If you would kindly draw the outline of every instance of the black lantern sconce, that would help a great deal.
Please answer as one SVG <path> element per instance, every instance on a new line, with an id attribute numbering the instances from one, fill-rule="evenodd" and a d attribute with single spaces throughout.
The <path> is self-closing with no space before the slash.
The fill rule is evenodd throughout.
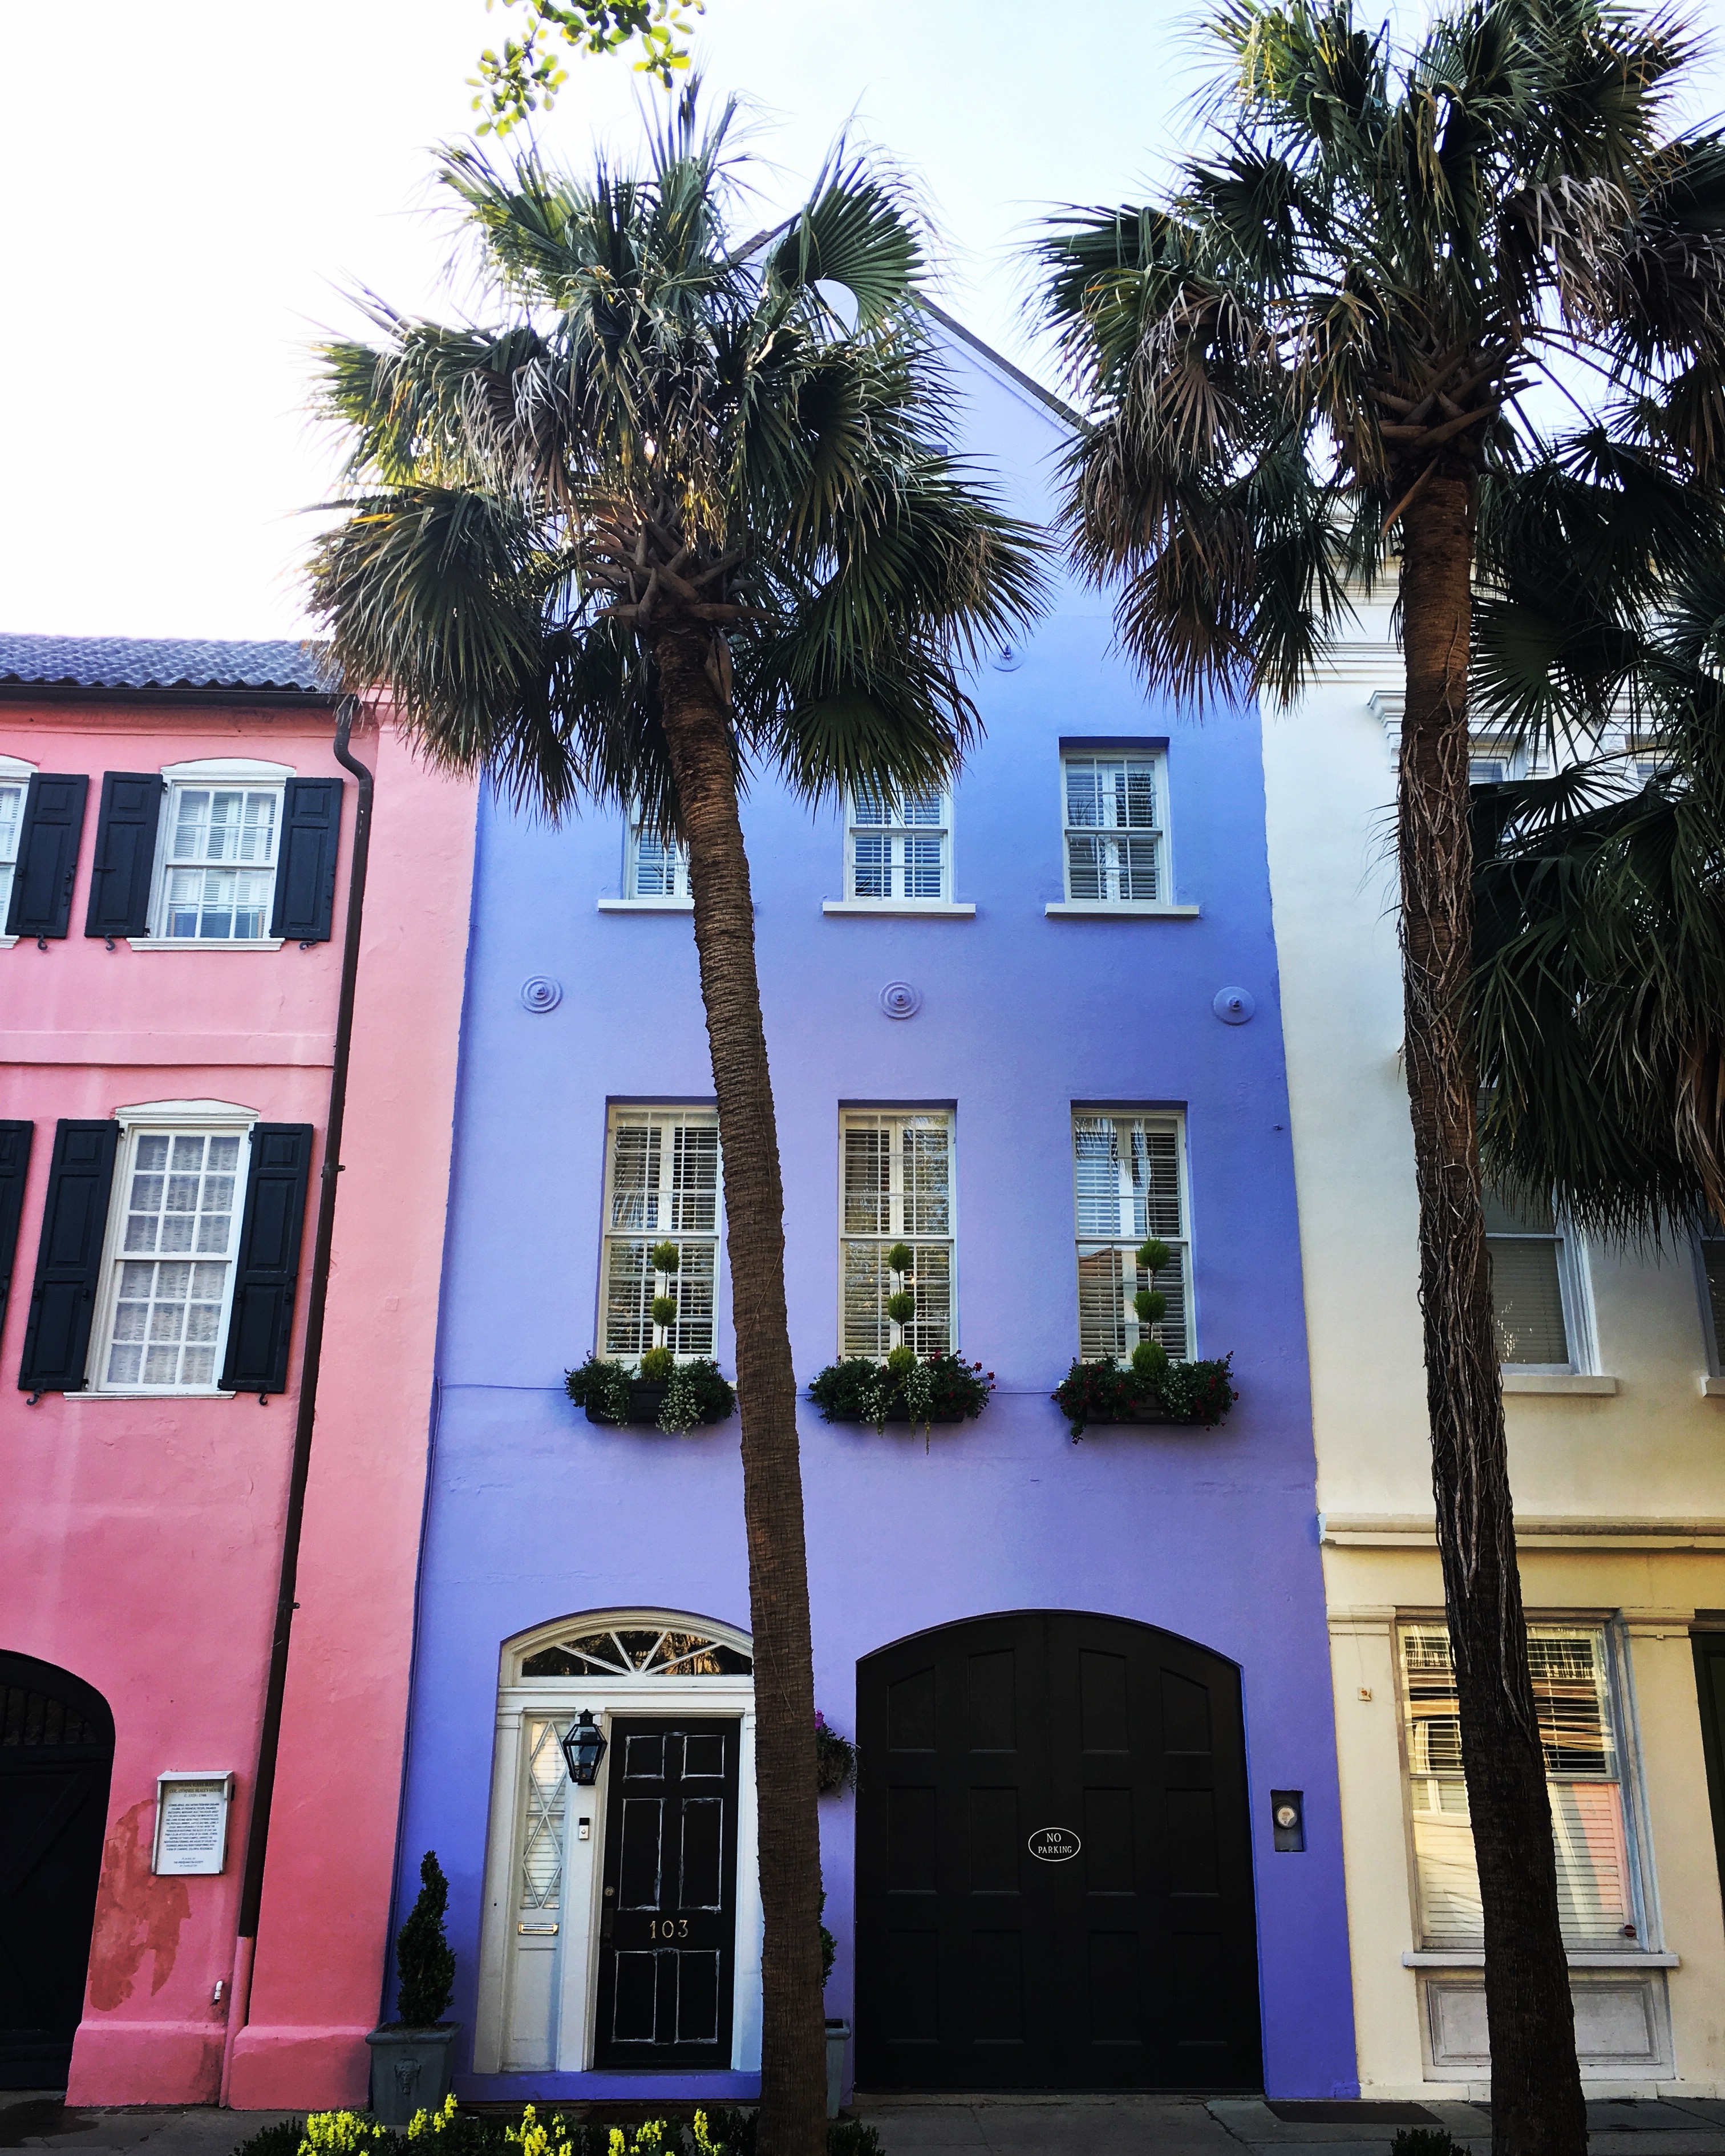
<path id="1" fill-rule="evenodd" d="M 590 1711 L 582 1710 L 578 1721 L 561 1741 L 572 1781 L 581 1786 L 593 1786 L 596 1782 L 598 1768 L 607 1748 L 607 1741 Z"/>

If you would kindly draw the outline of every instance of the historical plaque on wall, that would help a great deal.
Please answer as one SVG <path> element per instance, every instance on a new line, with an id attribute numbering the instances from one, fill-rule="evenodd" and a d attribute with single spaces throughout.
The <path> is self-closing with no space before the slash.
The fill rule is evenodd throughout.
<path id="1" fill-rule="evenodd" d="M 158 1875 L 191 1876 L 220 1874 L 225 1864 L 228 1815 L 234 1780 L 232 1772 L 167 1773 L 157 1777 L 158 1795 L 151 1870 Z"/>

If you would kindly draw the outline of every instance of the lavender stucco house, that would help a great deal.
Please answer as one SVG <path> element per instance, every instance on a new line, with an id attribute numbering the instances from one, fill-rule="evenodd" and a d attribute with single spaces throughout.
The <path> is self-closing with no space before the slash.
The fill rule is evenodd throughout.
<path id="1" fill-rule="evenodd" d="M 1068 585 L 1030 643 L 983 668 L 973 690 L 988 730 L 949 799 L 852 802 L 816 815 L 764 782 L 744 805 L 783 1159 L 791 1330 L 799 1377 L 896 1337 L 882 1312 L 883 1252 L 902 1239 L 916 1250 L 917 1348 L 952 1348 L 997 1379 L 981 1418 L 932 1431 L 828 1423 L 806 1402 L 802 1423 L 819 1707 L 862 1747 L 860 1787 L 822 1800 L 827 1919 L 839 1945 L 827 2007 L 855 2031 L 845 2078 L 863 2089 L 1245 2088 L 1320 2098 L 1357 2092 L 1333 1733 L 1295 1206 L 1255 713 L 1193 718 L 1145 692 L 1113 652 L 1105 603 Z M 748 1604 L 736 1421 L 685 1435 L 592 1423 L 566 1396 L 562 1375 L 593 1351 L 631 1360 L 649 1342 L 650 1245 L 678 1242 L 676 1348 L 731 1363 L 729 1276 L 750 1257 L 725 1246 L 716 1121 L 683 865 L 597 814 L 556 830 L 493 801 L 481 812 L 398 1901 L 434 1846 L 451 1878 L 461 2092 L 476 2097 L 752 2093 L 761 2035 Z M 1092 1426 L 1077 1444 L 1050 1394 L 1076 1356 L 1131 1351 L 1136 1248 L 1153 1229 L 1171 1245 L 1161 1337 L 1176 1358 L 1232 1356 L 1240 1401 L 1220 1427 Z M 1069 414 L 943 319 L 968 441 L 1024 514 L 1043 516 Z M 560 1746 L 585 1712 L 608 1740 L 596 1780 L 576 1782 Z"/>

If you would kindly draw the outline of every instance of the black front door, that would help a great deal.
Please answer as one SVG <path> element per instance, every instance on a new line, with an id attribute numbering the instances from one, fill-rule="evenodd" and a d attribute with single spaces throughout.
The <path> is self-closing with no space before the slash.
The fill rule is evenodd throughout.
<path id="1" fill-rule="evenodd" d="M 102 1853 L 114 1745 L 112 1716 L 100 1694 L 62 1669 L 24 1656 L 0 1653 L 0 2087 L 62 2088 L 81 2014 Z"/>
<path id="2" fill-rule="evenodd" d="M 865 2089 L 1250 2088 L 1261 2086 L 1255 1934 L 1240 1687 L 1234 1665 L 1177 1636 L 1123 1620 L 1064 1612 L 1025 1612 L 974 1620 L 898 1642 L 859 1665 L 856 2078 Z"/>
<path id="3" fill-rule="evenodd" d="M 613 1720 L 608 1761 L 600 1954 L 594 2065 L 598 2067 L 728 2067 L 731 2057 L 735 1948 L 735 1896 L 740 1721 L 691 1718 Z"/>

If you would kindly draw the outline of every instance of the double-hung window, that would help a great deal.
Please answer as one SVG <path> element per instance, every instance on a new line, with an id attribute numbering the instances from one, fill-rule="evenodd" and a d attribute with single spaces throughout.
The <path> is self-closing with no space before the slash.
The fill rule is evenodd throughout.
<path id="1" fill-rule="evenodd" d="M 1165 861 L 1164 774 L 1160 754 L 1066 754 L 1062 757 L 1063 835 L 1066 900 L 1126 906 L 1163 902 L 1168 892 Z"/>
<path id="2" fill-rule="evenodd" d="M 1697 1238 L 1697 1256 L 1709 1371 L 1714 1377 L 1725 1373 L 1725 1232 L 1716 1220 L 1709 1219 Z"/>
<path id="3" fill-rule="evenodd" d="M 911 794 L 892 791 L 862 790 L 850 798 L 847 822 L 845 896 L 853 901 L 940 903 L 952 899 L 950 797 L 939 790 Z"/>
<path id="4" fill-rule="evenodd" d="M 262 941 L 270 935 L 285 788 L 282 780 L 233 781 L 201 778 L 171 778 L 165 803 L 156 935 L 163 941 L 239 944 Z"/>
<path id="5" fill-rule="evenodd" d="M 841 1112 L 841 1351 L 845 1356 L 884 1357 L 895 1344 L 908 1345 L 921 1355 L 949 1353 L 956 1347 L 953 1321 L 954 1234 L 952 1118 L 942 1110 L 855 1110 Z M 888 1267 L 888 1255 L 901 1243 L 911 1249 L 913 1265 L 901 1285 L 916 1297 L 916 1315 L 900 1329 L 886 1314 L 886 1302 L 901 1285 Z"/>
<path id="6" fill-rule="evenodd" d="M 605 1356 L 634 1359 L 656 1344 L 652 1306 L 657 1296 L 668 1296 L 677 1306 L 675 1319 L 664 1329 L 663 1341 L 680 1359 L 715 1355 L 720 1200 L 720 1147 L 716 1111 L 701 1107 L 619 1106 L 610 1111 L 604 1218 L 603 1351 Z M 655 1247 L 668 1241 L 678 1248 L 678 1265 L 673 1272 L 655 1266 Z"/>
<path id="7" fill-rule="evenodd" d="M 249 1126 L 238 1122 L 206 1128 L 133 1127 L 121 1138 L 101 1322 L 92 1369 L 96 1389 L 175 1394 L 216 1389 L 231 1304 L 247 1163 Z"/>
<path id="8" fill-rule="evenodd" d="M 1484 1214 L 1494 1314 L 1501 1363 L 1507 1368 L 1562 1373 L 1585 1367 L 1587 1327 L 1579 1254 L 1571 1245 L 1550 1200 L 1526 1200 L 1488 1186 L 1484 1194 Z"/>
<path id="9" fill-rule="evenodd" d="M 634 901 L 687 901 L 691 896 L 686 851 L 682 846 L 656 836 L 632 815 L 629 823 L 624 874 L 624 897 Z"/>
<path id="10" fill-rule="evenodd" d="M 1192 1353 L 1190 1255 L 1182 1118 L 1170 1112 L 1086 1110 L 1073 1113 L 1073 1142 L 1081 1358 L 1125 1359 L 1142 1339 L 1158 1340 L 1175 1361 Z M 1146 1326 L 1137 1318 L 1133 1298 L 1139 1290 L 1159 1290 L 1167 1299 L 1163 1316 Z M 1169 1260 L 1153 1276 L 1138 1264 L 1138 1249 L 1153 1237 L 1168 1246 Z"/>
<path id="11" fill-rule="evenodd" d="M 8 909 L 18 858 L 29 775 L 28 767 L 8 758 L 0 758 L 0 931 L 3 928 Z"/>
<path id="12" fill-rule="evenodd" d="M 1528 1656 L 1556 1848 L 1560 1916 L 1564 1943 L 1569 1950 L 1635 1949 L 1639 1940 L 1621 1749 L 1616 1726 L 1607 1635 L 1600 1626 L 1529 1624 Z M 1459 1710 L 1450 1641 L 1442 1623 L 1413 1623 L 1399 1628 L 1403 1702 L 1421 1944 L 1427 1948 L 1477 1948 L 1483 1938 L 1481 1900 L 1462 1762 Z"/>

